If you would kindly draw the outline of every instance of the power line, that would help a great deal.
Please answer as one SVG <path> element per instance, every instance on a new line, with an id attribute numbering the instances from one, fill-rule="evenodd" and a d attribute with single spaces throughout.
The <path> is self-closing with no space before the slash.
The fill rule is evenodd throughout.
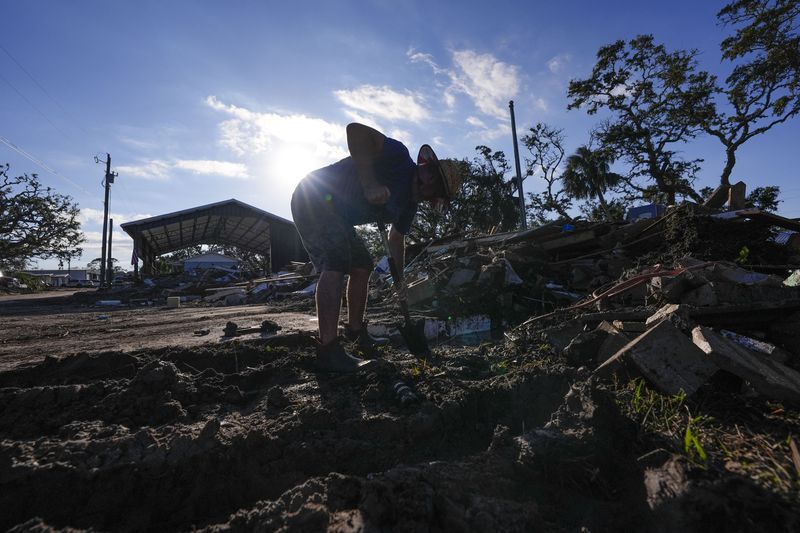
<path id="1" fill-rule="evenodd" d="M 71 113 L 70 113 L 44 88 L 22 64 L 0 43 L 0 48 L 33 82 L 64 114 L 70 118 L 81 131 L 88 136 L 88 132 L 84 129 Z"/>
<path id="2" fill-rule="evenodd" d="M 86 194 L 91 195 L 91 193 L 73 180 L 53 169 L 41 160 L 32 155 L 16 145 L 8 139 L 1 135 L 0 136 L 0 141 L 7 146 L 46 171 L 61 178 Z"/>
<path id="3" fill-rule="evenodd" d="M 54 123 L 50 119 L 47 115 L 46 115 L 35 105 L 6 78 L 0 74 L 0 78 L 10 87 L 30 106 L 37 112 L 55 129 L 63 136 L 68 140 L 71 140 L 67 134 L 62 130 Z"/>

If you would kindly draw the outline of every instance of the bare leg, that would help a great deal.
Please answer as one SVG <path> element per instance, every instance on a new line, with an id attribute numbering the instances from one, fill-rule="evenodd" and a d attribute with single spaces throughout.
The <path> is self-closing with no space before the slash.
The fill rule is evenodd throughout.
<path id="1" fill-rule="evenodd" d="M 320 343 L 324 345 L 336 339 L 338 335 L 338 323 L 341 304 L 341 300 L 344 274 L 341 272 L 325 271 L 321 273 L 317 286 L 316 295 L 316 301 Z"/>
<path id="2" fill-rule="evenodd" d="M 362 327 L 368 292 L 368 286 L 371 270 L 354 268 L 351 269 L 347 289 L 348 319 L 348 325 L 351 330 L 356 331 Z"/>

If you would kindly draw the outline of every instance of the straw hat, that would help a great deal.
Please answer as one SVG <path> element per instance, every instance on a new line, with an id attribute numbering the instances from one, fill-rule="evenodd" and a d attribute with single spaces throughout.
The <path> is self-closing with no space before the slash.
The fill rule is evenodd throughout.
<path id="1" fill-rule="evenodd" d="M 454 162 L 449 160 L 440 161 L 433 150 L 429 145 L 425 144 L 420 148 L 417 159 L 417 165 L 430 164 L 437 170 L 443 185 L 446 199 L 453 199 L 459 192 L 463 179 L 459 171 L 458 165 Z"/>

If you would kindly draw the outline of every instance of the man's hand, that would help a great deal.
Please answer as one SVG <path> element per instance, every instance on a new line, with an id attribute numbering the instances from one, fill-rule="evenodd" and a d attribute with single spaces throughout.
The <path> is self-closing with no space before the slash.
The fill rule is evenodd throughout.
<path id="1" fill-rule="evenodd" d="M 385 185 L 375 184 L 365 187 L 364 194 L 368 202 L 373 205 L 385 205 L 390 197 L 390 190 Z"/>

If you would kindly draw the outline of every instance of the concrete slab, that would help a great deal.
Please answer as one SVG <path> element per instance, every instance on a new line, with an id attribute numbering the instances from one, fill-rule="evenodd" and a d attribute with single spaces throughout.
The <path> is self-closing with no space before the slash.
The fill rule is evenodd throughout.
<path id="1" fill-rule="evenodd" d="M 681 391 L 691 395 L 711 377 L 718 369 L 693 342 L 668 320 L 663 320 L 630 342 L 596 369 L 596 373 L 601 376 L 616 373 L 636 375 L 630 372 L 632 367 L 658 389 L 669 394 L 675 394 Z"/>
<path id="2" fill-rule="evenodd" d="M 597 330 L 605 331 L 607 334 L 603 341 L 600 345 L 595 355 L 597 364 L 602 364 L 627 345 L 631 340 L 631 336 L 614 327 L 612 323 L 605 321 L 597 326 Z"/>
<path id="3" fill-rule="evenodd" d="M 690 312 L 688 306 L 681 304 L 667 304 L 659 309 L 645 321 L 646 328 L 649 328 L 657 324 L 667 318 L 677 325 L 680 324 L 691 324 Z"/>
<path id="4" fill-rule="evenodd" d="M 738 376 L 751 383 L 755 390 L 767 398 L 790 401 L 796 403 L 800 403 L 800 373 L 782 364 L 754 354 L 732 341 L 727 339 L 705 326 L 696 326 L 692 332 L 693 343 L 719 367 Z"/>

